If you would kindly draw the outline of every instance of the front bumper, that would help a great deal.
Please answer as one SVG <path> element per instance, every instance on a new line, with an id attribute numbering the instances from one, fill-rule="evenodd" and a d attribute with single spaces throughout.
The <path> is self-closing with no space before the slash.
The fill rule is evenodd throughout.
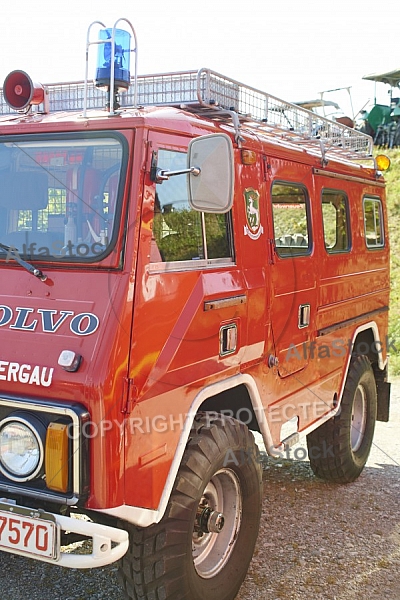
<path id="1" fill-rule="evenodd" d="M 0 550 L 14 554 L 36 559 L 45 562 L 69 568 L 85 569 L 105 566 L 118 560 L 127 552 L 129 544 L 128 531 L 79 519 L 51 513 L 45 513 L 14 504 L 3 497 L 0 501 Z M 34 523 L 42 524 L 46 522 L 54 523 L 54 553 L 52 558 L 24 550 L 24 543 L 26 539 L 26 533 L 30 529 L 25 525 L 28 519 Z M 60 538 L 61 531 L 66 531 L 89 537 L 92 541 L 92 552 L 88 554 L 75 554 L 61 551 Z M 11 533 L 8 534 L 6 528 L 1 526 L 9 516 L 12 523 Z M 8 538 L 11 543 L 12 547 L 6 545 Z M 19 543 L 14 543 L 18 537 Z"/>

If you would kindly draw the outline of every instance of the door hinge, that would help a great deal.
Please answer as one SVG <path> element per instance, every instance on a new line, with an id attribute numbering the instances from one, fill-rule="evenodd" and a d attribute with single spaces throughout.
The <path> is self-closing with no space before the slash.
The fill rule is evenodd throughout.
<path id="1" fill-rule="evenodd" d="M 270 164 L 269 166 L 268 161 L 267 156 L 263 155 L 262 157 L 263 165 L 263 179 L 264 181 L 268 181 L 268 169 L 270 168 Z"/>
<path id="2" fill-rule="evenodd" d="M 121 412 L 127 415 L 130 414 L 137 399 L 137 388 L 134 384 L 134 380 L 132 378 L 124 377 L 123 391 Z"/>
<path id="3" fill-rule="evenodd" d="M 150 173 L 150 178 L 152 182 L 157 182 L 157 178 L 158 170 L 157 165 L 158 167 L 158 152 L 154 149 L 151 154 Z"/>
<path id="4" fill-rule="evenodd" d="M 268 240 L 268 262 L 270 265 L 274 265 L 275 263 L 275 253 L 276 251 L 275 240 L 271 238 L 269 239 Z"/>

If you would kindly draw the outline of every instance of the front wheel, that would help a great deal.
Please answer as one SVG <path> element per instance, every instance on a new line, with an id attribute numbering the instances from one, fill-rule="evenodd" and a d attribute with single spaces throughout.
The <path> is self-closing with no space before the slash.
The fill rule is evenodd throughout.
<path id="1" fill-rule="evenodd" d="M 252 435 L 246 426 L 231 418 L 204 414 L 196 417 L 165 515 L 158 524 L 142 529 L 124 524 L 130 531 L 131 547 L 121 561 L 120 574 L 127 597 L 134 600 L 233 600 L 242 584 L 252 557 L 258 533 L 262 498 L 262 471 L 257 448 Z"/>
<path id="2" fill-rule="evenodd" d="M 316 475 L 327 480 L 342 483 L 352 482 L 360 475 L 367 461 L 372 443 L 375 427 L 377 408 L 377 393 L 375 377 L 369 359 L 365 356 L 358 356 L 351 361 L 340 408 L 339 413 L 307 436 L 308 453 L 311 467 Z"/>

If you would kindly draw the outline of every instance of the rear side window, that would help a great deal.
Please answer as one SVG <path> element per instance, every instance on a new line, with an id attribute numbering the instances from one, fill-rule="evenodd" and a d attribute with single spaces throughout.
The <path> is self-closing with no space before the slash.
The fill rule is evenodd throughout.
<path id="1" fill-rule="evenodd" d="M 306 190 L 302 185 L 293 183 L 275 182 L 272 187 L 272 201 L 274 232 L 276 252 L 281 257 L 302 255 L 309 254 L 311 247 L 311 241 L 308 212 L 308 198 Z"/>
<path id="2" fill-rule="evenodd" d="M 350 232 L 348 212 L 348 200 L 346 195 L 343 191 L 333 190 L 323 190 L 322 195 L 322 210 L 324 237 L 326 251 L 330 254 L 349 251 L 351 246 L 350 241 Z"/>
<path id="3" fill-rule="evenodd" d="M 366 244 L 368 248 L 376 248 L 383 247 L 384 245 L 383 217 L 381 200 L 377 198 L 364 197 L 363 205 L 364 219 L 364 227 Z"/>

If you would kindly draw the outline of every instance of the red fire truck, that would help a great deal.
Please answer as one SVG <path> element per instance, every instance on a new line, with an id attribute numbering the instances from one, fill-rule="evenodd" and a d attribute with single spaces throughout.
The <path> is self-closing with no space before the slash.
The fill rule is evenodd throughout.
<path id="1" fill-rule="evenodd" d="M 117 78 L 106 109 L 95 107 L 102 93 L 87 82 L 41 86 L 22 71 L 13 71 L 5 80 L 3 114 L 0 118 L 0 550 L 79 569 L 119 562 L 124 591 L 130 599 L 233 600 L 245 576 L 258 534 L 262 494 L 262 461 L 251 430 L 261 432 L 268 455 L 279 456 L 306 434 L 310 464 L 317 476 L 343 484 L 359 477 L 369 454 L 376 420 L 389 420 L 390 385 L 387 381 L 387 333 L 389 290 L 389 250 L 383 167 L 373 156 L 370 137 L 212 71 L 204 70 L 135 77 L 133 101 L 128 91 L 117 104 Z M 65 545 L 78 539 L 91 540 L 85 555 L 64 552 Z M 84 109 L 73 107 L 83 94 Z"/>

